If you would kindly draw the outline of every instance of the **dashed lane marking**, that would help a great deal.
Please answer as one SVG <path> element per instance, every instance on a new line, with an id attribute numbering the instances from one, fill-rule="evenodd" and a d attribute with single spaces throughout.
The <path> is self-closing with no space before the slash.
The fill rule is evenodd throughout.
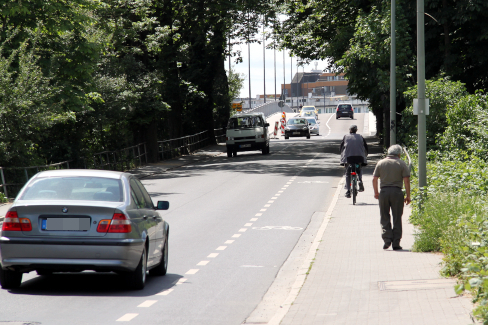
<path id="1" fill-rule="evenodd" d="M 268 201 L 268 203 L 275 203 L 273 202 L 275 201 L 272 200 Z"/>
<path id="2" fill-rule="evenodd" d="M 227 244 L 231 244 L 236 240 L 228 240 L 224 243 Z"/>
<path id="3" fill-rule="evenodd" d="M 218 253 L 212 253 L 207 256 L 209 258 L 214 258 L 218 256 L 220 254 Z"/>
<path id="4" fill-rule="evenodd" d="M 144 308 L 150 307 L 158 301 L 156 300 L 147 300 L 145 301 L 136 307 L 146 307 Z"/>
<path id="5" fill-rule="evenodd" d="M 252 223 L 247 223 L 243 226 L 248 227 L 252 226 Z"/>
<path id="6" fill-rule="evenodd" d="M 233 238 L 237 238 L 241 236 L 241 234 L 235 234 L 231 237 Z"/>
<path id="7" fill-rule="evenodd" d="M 186 274 L 193 275 L 191 274 L 196 274 L 199 270 L 200 269 L 191 269 L 184 274 Z"/>
<path id="8" fill-rule="evenodd" d="M 197 266 L 204 266 L 208 264 L 210 262 L 208 261 L 199 261 L 201 262 L 197 263 Z"/>
<path id="9" fill-rule="evenodd" d="M 257 217 L 262 216 L 262 213 L 256 213 L 255 217 L 256 216 Z"/>
<path id="10" fill-rule="evenodd" d="M 116 320 L 120 322 L 125 321 L 129 321 L 133 319 L 137 316 L 138 316 L 138 313 L 128 313 L 118 319 Z"/>
<path id="11" fill-rule="evenodd" d="M 264 207 L 270 207 L 270 204 L 265 204 Z"/>
<path id="12" fill-rule="evenodd" d="M 163 291 L 155 295 L 167 295 L 173 291 L 175 289 L 167 289 Z"/>
<path id="13" fill-rule="evenodd" d="M 249 220 L 253 222 L 258 220 L 258 218 L 252 218 Z"/>
<path id="14" fill-rule="evenodd" d="M 177 285 L 179 285 L 187 281 L 187 279 L 185 278 L 180 278 L 176 284 Z"/>
<path id="15" fill-rule="evenodd" d="M 273 197 L 270 199 L 275 200 L 279 197 L 274 196 L 276 197 Z"/>
<path id="16" fill-rule="evenodd" d="M 240 232 L 244 232 L 247 231 L 247 228 L 242 228 L 238 231 Z"/>
<path id="17" fill-rule="evenodd" d="M 215 250 L 220 250 L 221 251 L 226 249 L 228 247 L 226 246 L 220 246 Z"/>

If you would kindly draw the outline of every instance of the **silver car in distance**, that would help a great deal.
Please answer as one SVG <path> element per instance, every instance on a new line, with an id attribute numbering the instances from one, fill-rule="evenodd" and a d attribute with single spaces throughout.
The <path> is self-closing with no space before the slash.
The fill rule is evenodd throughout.
<path id="1" fill-rule="evenodd" d="M 160 200 L 155 208 L 151 198 L 139 180 L 131 174 L 119 172 L 98 170 L 53 170 L 41 172 L 32 177 L 19 193 L 1 225 L 0 244 L 0 284 L 5 290 L 21 286 L 22 274 L 35 270 L 40 275 L 48 275 L 54 272 L 79 272 L 84 270 L 105 271 L 112 271 L 124 276 L 129 287 L 133 289 L 144 289 L 147 271 L 154 275 L 165 275 L 167 271 L 169 224 L 162 219 L 157 210 L 168 210 L 169 202 Z"/>

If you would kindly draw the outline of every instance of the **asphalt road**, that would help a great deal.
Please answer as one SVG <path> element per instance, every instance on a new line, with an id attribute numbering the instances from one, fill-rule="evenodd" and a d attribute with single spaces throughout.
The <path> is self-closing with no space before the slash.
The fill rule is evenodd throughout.
<path id="1" fill-rule="evenodd" d="M 257 307 L 272 284 L 278 273 L 306 230 L 313 235 L 316 225 L 312 217 L 327 209 L 344 170 L 338 165 L 339 143 L 351 124 L 357 124 L 360 134 L 363 129 L 364 114 L 355 114 L 355 120 L 345 118 L 336 120 L 334 114 L 320 114 L 320 136 L 312 136 L 310 140 L 299 138 L 272 140 L 270 155 L 263 155 L 259 152 L 244 152 L 231 159 L 224 154 L 142 180 L 155 201 L 170 200 L 170 210 L 161 214 L 170 223 L 169 270 L 165 277 L 150 277 L 143 291 L 126 291 L 121 277 L 114 274 L 87 272 L 75 274 L 56 274 L 52 276 L 37 276 L 35 272 L 24 275 L 22 287 L 14 290 L 0 290 L 0 324 L 22 324 L 26 322 L 45 324 L 119 324 L 123 322 L 134 324 L 150 324 L 181 325 L 185 324 L 222 325 L 242 324 Z M 282 291 L 278 290 L 272 299 L 279 299 L 286 291 L 285 284 Z"/>

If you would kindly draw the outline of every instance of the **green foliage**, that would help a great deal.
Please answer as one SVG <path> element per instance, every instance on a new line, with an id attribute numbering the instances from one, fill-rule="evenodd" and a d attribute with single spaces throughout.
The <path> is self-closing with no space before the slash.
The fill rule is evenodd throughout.
<path id="1" fill-rule="evenodd" d="M 447 78 L 440 78 L 426 81 L 426 98 L 429 98 L 429 114 L 427 117 L 427 134 L 426 136 L 428 149 L 438 149 L 436 138 L 445 131 L 448 124 L 447 119 L 447 114 L 456 103 L 463 97 L 468 95 L 464 84 L 458 81 L 452 81 Z M 418 133 L 417 128 L 418 116 L 413 114 L 413 99 L 418 97 L 416 85 L 409 88 L 404 94 L 407 103 L 407 107 L 402 113 L 402 124 L 399 129 L 398 136 L 399 140 L 411 148 L 416 147 Z"/>
<path id="2" fill-rule="evenodd" d="M 8 199 L 6 198 L 4 193 L 2 192 L 0 192 L 0 203 L 8 203 Z"/>

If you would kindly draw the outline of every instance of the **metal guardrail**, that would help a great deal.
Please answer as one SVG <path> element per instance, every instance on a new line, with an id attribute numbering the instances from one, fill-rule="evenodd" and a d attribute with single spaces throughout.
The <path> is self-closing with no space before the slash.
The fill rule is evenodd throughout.
<path id="1" fill-rule="evenodd" d="M 145 143 L 138 143 L 140 144 L 114 151 L 104 151 L 99 153 L 95 153 L 87 163 L 88 159 L 84 158 L 84 165 L 85 169 L 105 169 L 122 171 L 130 169 L 147 163 L 147 151 Z"/>
<path id="2" fill-rule="evenodd" d="M 214 135 L 217 143 L 221 143 L 226 141 L 226 128 L 221 128 L 219 129 L 214 129 Z"/>
<path id="3" fill-rule="evenodd" d="M 179 138 L 172 139 L 160 141 L 158 141 L 158 159 L 162 160 L 171 159 L 186 154 L 190 154 L 196 150 L 201 148 L 207 144 L 208 140 L 207 130 L 199 133 Z"/>

